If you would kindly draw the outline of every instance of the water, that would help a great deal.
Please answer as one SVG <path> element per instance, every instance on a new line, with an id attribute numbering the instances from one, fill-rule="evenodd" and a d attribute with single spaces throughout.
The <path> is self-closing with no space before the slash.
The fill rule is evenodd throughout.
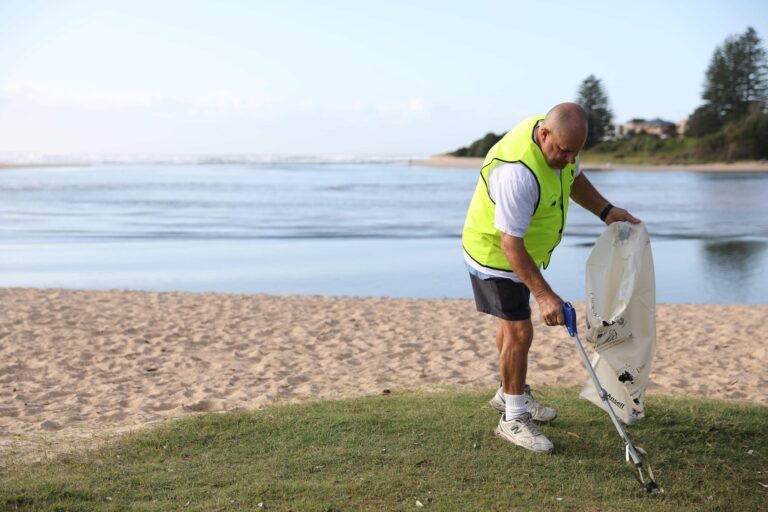
<path id="1" fill-rule="evenodd" d="M 415 297 L 471 297 L 471 292 L 462 260 L 460 230 L 478 172 L 464 169 L 423 169 L 396 163 L 256 163 L 157 165 L 153 164 L 15 169 L 0 171 L 0 286 L 95 288 Z M 604 195 L 646 221 L 652 240 L 659 302 L 721 303 L 768 303 L 768 174 L 745 174 L 592 172 L 589 178 Z M 562 297 L 576 301 L 584 297 L 583 272 L 591 246 L 604 227 L 594 216 L 573 205 L 565 238 L 544 275 Z"/>

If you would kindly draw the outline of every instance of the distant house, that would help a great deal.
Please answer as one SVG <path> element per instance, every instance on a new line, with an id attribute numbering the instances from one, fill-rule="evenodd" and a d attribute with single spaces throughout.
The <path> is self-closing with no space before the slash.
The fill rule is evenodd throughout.
<path id="1" fill-rule="evenodd" d="M 678 136 L 678 126 L 674 123 L 657 118 L 652 120 L 638 119 L 633 119 L 624 124 L 617 125 L 616 130 L 616 138 L 622 138 L 637 134 L 644 134 L 655 135 L 663 139 Z"/>

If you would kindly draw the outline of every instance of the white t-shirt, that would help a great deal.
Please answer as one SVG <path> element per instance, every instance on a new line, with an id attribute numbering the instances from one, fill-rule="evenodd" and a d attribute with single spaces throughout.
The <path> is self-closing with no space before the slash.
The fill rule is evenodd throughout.
<path id="1" fill-rule="evenodd" d="M 516 237 L 522 238 L 526 233 L 539 199 L 539 189 L 537 181 L 532 172 L 520 163 L 501 164 L 493 170 L 488 181 L 488 192 L 495 205 L 494 227 L 500 231 Z M 487 276 L 508 278 L 520 283 L 519 278 L 512 272 L 487 268 L 476 262 L 465 252 L 464 256 L 466 263 L 483 277 L 482 273 Z M 575 166 L 575 177 L 581 173 L 578 157 Z M 553 170 L 559 176 L 560 170 Z"/>

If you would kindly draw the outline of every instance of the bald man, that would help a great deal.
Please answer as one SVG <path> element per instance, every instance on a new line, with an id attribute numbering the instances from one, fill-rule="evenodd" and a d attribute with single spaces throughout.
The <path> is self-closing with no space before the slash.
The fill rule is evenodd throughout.
<path id="1" fill-rule="evenodd" d="M 499 354 L 501 386 L 489 403 L 503 414 L 495 431 L 497 436 L 530 450 L 545 453 L 553 452 L 553 443 L 535 426 L 534 421 L 550 421 L 556 417 L 556 411 L 537 402 L 526 383 L 528 354 L 533 338 L 529 300 L 532 292 L 544 323 L 549 326 L 563 325 L 562 300 L 543 278 L 539 268 L 547 268 L 552 253 L 562 238 L 570 198 L 608 224 L 618 221 L 640 222 L 627 211 L 614 206 L 598 192 L 579 168 L 578 155 L 586 142 L 588 124 L 586 112 L 576 103 L 561 103 L 552 108 L 545 116 L 535 116 L 524 120 L 511 130 L 488 152 L 467 214 L 462 237 L 464 256 L 470 274 L 477 310 L 500 318 L 495 339 Z"/>

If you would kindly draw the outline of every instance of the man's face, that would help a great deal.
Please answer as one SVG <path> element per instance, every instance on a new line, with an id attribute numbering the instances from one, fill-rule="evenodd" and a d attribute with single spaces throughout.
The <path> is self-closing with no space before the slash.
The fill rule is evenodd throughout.
<path id="1" fill-rule="evenodd" d="M 539 129 L 539 145 L 545 159 L 550 167 L 554 169 L 562 169 L 568 164 L 574 163 L 586 140 L 586 134 L 574 133 L 558 134 L 543 126 Z"/>

